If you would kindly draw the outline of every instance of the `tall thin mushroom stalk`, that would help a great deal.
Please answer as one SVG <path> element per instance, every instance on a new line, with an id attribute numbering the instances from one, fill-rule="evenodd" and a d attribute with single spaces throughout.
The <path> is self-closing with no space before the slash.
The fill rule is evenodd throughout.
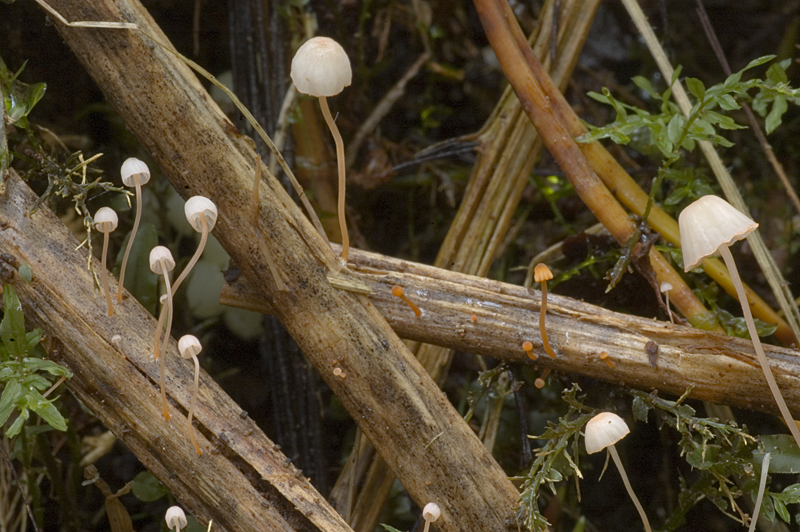
<path id="1" fill-rule="evenodd" d="M 118 224 L 118 217 L 115 211 L 108 207 L 100 207 L 94 217 L 94 224 L 97 230 L 104 233 L 104 237 L 101 262 L 101 274 L 104 293 L 107 305 L 107 316 L 113 317 L 113 306 L 108 283 L 107 260 L 109 237 L 110 232 L 114 231 Z"/>
<path id="2" fill-rule="evenodd" d="M 123 293 L 123 288 L 127 263 L 140 222 L 142 213 L 142 193 L 141 186 L 149 182 L 151 175 L 148 166 L 142 161 L 136 158 L 128 158 L 123 163 L 121 170 L 121 177 L 124 185 L 131 187 L 135 187 L 136 199 L 136 212 L 133 226 L 124 255 L 120 272 L 119 280 L 116 299 L 119 304 L 122 301 Z"/>
<path id="3" fill-rule="evenodd" d="M 778 408 L 796 443 L 800 448 L 800 432 L 781 394 L 764 352 L 753 318 L 748 300 L 734 260 L 729 249 L 729 245 L 745 238 L 758 227 L 757 223 L 743 214 L 721 198 L 713 195 L 708 195 L 700 198 L 684 209 L 679 216 L 679 224 L 684 265 L 684 270 L 688 272 L 701 264 L 704 259 L 719 252 L 727 267 L 738 297 L 756 355 Z"/>
<path id="4" fill-rule="evenodd" d="M 193 394 L 188 413 L 187 420 L 187 430 L 192 444 L 198 456 L 201 455 L 201 450 L 197 442 L 194 432 L 194 428 L 192 424 L 193 415 L 198 393 L 199 383 L 199 376 L 200 366 L 197 356 L 202 350 L 202 346 L 198 339 L 192 335 L 183 335 L 178 342 L 178 349 L 182 358 L 186 359 L 190 358 L 193 359 L 195 368 L 194 375 L 194 383 Z"/>
<path id="5" fill-rule="evenodd" d="M 166 288 L 166 299 L 168 307 L 167 338 L 169 338 L 171 328 L 172 306 L 171 289 L 169 277 L 169 272 L 173 270 L 175 266 L 175 262 L 169 249 L 163 246 L 156 246 L 151 251 L 149 259 L 151 271 L 156 274 L 164 276 Z M 160 380 L 163 415 L 165 420 L 169 420 L 168 404 L 166 399 L 165 378 L 165 359 L 161 356 L 160 365 Z M 160 354 L 159 349 L 159 343 L 160 331 L 156 327 L 154 342 L 154 360 L 159 358 Z"/>
<path id="6" fill-rule="evenodd" d="M 346 87 L 350 85 L 352 80 L 352 72 L 349 59 L 343 48 L 335 40 L 325 37 L 315 37 L 310 39 L 299 48 L 291 63 L 291 77 L 298 91 L 304 94 L 318 97 L 321 109 L 335 142 L 337 155 L 338 181 L 339 188 L 338 201 L 338 217 L 342 238 L 342 259 L 346 265 L 349 253 L 349 236 L 346 223 L 345 210 L 345 191 L 346 181 L 344 143 L 330 111 L 326 98 L 338 94 Z"/>
<path id="7" fill-rule="evenodd" d="M 201 239 L 195 252 L 187 265 L 172 285 L 171 296 L 174 298 L 178 288 L 187 277 L 201 256 L 207 243 L 209 233 L 214 228 L 218 214 L 217 206 L 209 199 L 203 196 L 193 196 L 185 203 L 184 210 L 187 221 L 201 235 Z M 162 330 L 169 307 L 162 306 L 156 328 L 157 332 Z M 167 332 L 163 341 L 167 343 L 169 339 Z M 155 350 L 157 351 L 161 341 L 157 340 Z"/>

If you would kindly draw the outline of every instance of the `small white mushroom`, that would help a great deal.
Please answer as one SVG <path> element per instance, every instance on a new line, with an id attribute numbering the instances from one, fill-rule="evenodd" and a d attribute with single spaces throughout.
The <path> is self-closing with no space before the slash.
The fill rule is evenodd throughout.
<path id="1" fill-rule="evenodd" d="M 176 532 L 180 532 L 180 530 L 188 525 L 188 522 L 184 512 L 179 506 L 172 506 L 167 511 L 165 517 L 166 522 L 170 530 L 174 529 Z"/>
<path id="2" fill-rule="evenodd" d="M 338 94 L 346 87 L 350 85 L 352 80 L 352 71 L 349 59 L 343 48 L 335 40 L 325 37 L 314 37 L 305 42 L 298 50 L 292 61 L 290 75 L 297 90 L 302 93 L 318 97 L 323 114 L 335 141 L 338 167 L 338 217 L 342 238 L 342 258 L 346 265 L 349 252 L 349 237 L 345 217 L 345 161 L 343 140 L 333 119 L 326 98 Z"/>
<path id="3" fill-rule="evenodd" d="M 129 237 L 121 268 L 118 286 L 117 297 L 117 303 L 121 302 L 127 262 L 137 232 L 141 217 L 142 209 L 142 197 L 141 186 L 150 181 L 150 171 L 146 164 L 142 161 L 136 158 L 128 158 L 123 163 L 121 170 L 121 177 L 124 185 L 130 187 L 135 187 L 136 199 L 136 212 L 135 219 L 132 231 Z"/>
<path id="4" fill-rule="evenodd" d="M 201 234 L 201 240 L 194 254 L 187 265 L 172 286 L 171 294 L 172 298 L 181 284 L 186 278 L 201 256 L 207 243 L 209 233 L 215 225 L 218 214 L 217 206 L 208 198 L 201 196 L 194 196 L 187 201 L 184 206 L 185 215 L 188 222 L 197 232 Z M 157 324 L 156 331 L 161 331 L 163 326 L 166 315 L 168 309 L 162 306 Z M 167 334 L 164 339 L 165 344 L 169 339 Z"/>
<path id="5" fill-rule="evenodd" d="M 159 275 L 163 275 L 165 280 L 168 311 L 166 337 L 168 340 L 170 334 L 172 321 L 172 307 L 171 288 L 169 278 L 169 272 L 173 270 L 175 266 L 175 262 L 169 249 L 163 246 L 156 246 L 151 250 L 149 259 L 151 271 Z M 165 380 L 165 363 L 163 357 L 160 362 L 160 378 L 161 390 L 163 413 L 165 420 L 169 420 L 168 406 L 166 401 Z M 158 359 L 160 354 L 159 350 L 160 334 L 160 330 L 156 327 L 154 342 L 154 359 Z"/>
<path id="6" fill-rule="evenodd" d="M 647 532 L 651 532 L 651 528 L 645 512 L 632 488 L 614 444 L 626 436 L 630 431 L 624 420 L 612 412 L 603 412 L 590 419 L 585 428 L 585 446 L 588 454 L 592 454 L 607 448 L 622 478 L 624 484 L 639 513 Z"/>
<path id="7" fill-rule="evenodd" d="M 113 316 L 113 310 L 112 301 L 109 289 L 107 267 L 106 269 L 109 238 L 109 234 L 116 229 L 118 222 L 118 217 L 115 211 L 108 207 L 102 207 L 96 213 L 94 217 L 94 224 L 97 230 L 104 233 L 103 245 L 101 263 L 101 275 L 103 287 L 107 304 L 107 314 L 109 317 Z"/>
<path id="8" fill-rule="evenodd" d="M 428 502 L 424 508 L 422 514 L 423 519 L 425 520 L 425 524 L 423 532 L 428 532 L 431 523 L 437 521 L 441 515 L 441 509 L 437 504 L 433 502 Z"/>
<path id="9" fill-rule="evenodd" d="M 198 456 L 201 454 L 201 450 L 196 440 L 192 423 L 193 413 L 196 402 L 199 385 L 199 376 L 200 366 L 197 356 L 202 350 L 202 346 L 197 338 L 192 335 L 183 335 L 178 342 L 178 350 L 183 359 L 193 358 L 195 368 L 194 379 L 194 387 L 192 399 L 188 413 L 187 424 L 187 429 L 192 443 Z"/>
<path id="10" fill-rule="evenodd" d="M 667 311 L 669 315 L 670 322 L 674 327 L 674 318 L 672 312 L 670 308 L 669 299 L 669 293 L 673 288 L 670 282 L 665 281 L 660 284 L 660 291 L 665 294 Z"/>
<path id="11" fill-rule="evenodd" d="M 773 375 L 758 335 L 746 294 L 733 258 L 728 248 L 730 244 L 743 239 L 758 227 L 757 223 L 740 212 L 723 199 L 713 195 L 708 195 L 700 198 L 684 209 L 679 216 L 679 225 L 685 272 L 690 272 L 706 258 L 718 252 L 723 258 L 736 291 L 757 357 L 770 389 L 785 422 L 798 446 L 800 446 L 800 432 L 783 398 Z"/>

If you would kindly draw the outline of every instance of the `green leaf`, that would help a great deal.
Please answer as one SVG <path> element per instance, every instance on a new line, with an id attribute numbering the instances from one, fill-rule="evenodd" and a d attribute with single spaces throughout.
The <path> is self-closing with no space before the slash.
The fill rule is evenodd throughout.
<path id="1" fill-rule="evenodd" d="M 22 395 L 22 385 L 16 380 L 9 380 L 6 384 L 2 394 L 0 397 L 0 427 L 2 427 L 10 416 L 17 402 Z"/>
<path id="2" fill-rule="evenodd" d="M 717 103 L 722 109 L 727 111 L 736 110 L 740 109 L 741 107 L 730 94 L 723 94 L 714 99 Z"/>
<path id="3" fill-rule="evenodd" d="M 704 84 L 699 79 L 695 78 L 686 78 L 685 82 L 689 91 L 694 95 L 697 100 L 702 102 L 704 98 L 706 92 Z"/>
<path id="4" fill-rule="evenodd" d="M 150 473 L 145 471 L 137 474 L 133 481 L 132 490 L 133 494 L 140 500 L 144 502 L 151 502 L 160 499 L 169 493 L 166 489 L 155 476 Z"/>
<path id="5" fill-rule="evenodd" d="M 678 141 L 683 131 L 683 128 L 686 122 L 684 116 L 677 114 L 672 117 L 667 126 L 667 135 L 670 141 L 674 145 Z"/>
<path id="6" fill-rule="evenodd" d="M 32 371 L 36 372 L 41 371 L 46 371 L 46 372 L 56 376 L 65 376 L 71 379 L 72 375 L 71 372 L 66 368 L 52 361 L 38 358 L 25 358 L 23 361 L 23 368 L 27 371 Z"/>
<path id="7" fill-rule="evenodd" d="M 10 428 L 6 431 L 6 435 L 10 438 L 12 438 L 19 434 L 25 421 L 29 418 L 29 411 L 25 408 L 21 408 L 19 415 Z"/>
<path id="8" fill-rule="evenodd" d="M 641 76 L 635 76 L 632 80 L 635 85 L 646 92 L 655 99 L 659 100 L 661 99 L 661 95 L 655 91 L 651 84 L 649 80 Z"/>
<path id="9" fill-rule="evenodd" d="M 789 512 L 785 504 L 779 499 L 771 497 L 774 505 L 775 510 L 779 517 L 786 522 L 789 523 L 791 522 L 791 517 Z"/>
<path id="10" fill-rule="evenodd" d="M 632 410 L 635 420 L 642 422 L 647 422 L 650 406 L 641 398 L 637 396 L 633 401 Z"/>
<path id="11" fill-rule="evenodd" d="M 28 408 L 38 414 L 49 425 L 59 431 L 66 431 L 67 427 L 65 418 L 60 413 L 51 402 L 36 390 L 30 390 L 25 394 Z"/>
<path id="12" fill-rule="evenodd" d="M 768 134 L 772 133 L 782 122 L 782 116 L 787 111 L 788 105 L 785 97 L 781 96 L 776 96 L 774 100 L 772 108 L 765 120 L 766 132 Z"/>
<path id="13" fill-rule="evenodd" d="M 766 55 L 753 60 L 748 63 L 748 65 L 743 68 L 740 72 L 744 72 L 745 71 L 756 67 L 766 63 L 776 58 L 776 55 Z"/>
<path id="14" fill-rule="evenodd" d="M 769 473 L 788 473 L 795 474 L 800 473 L 800 452 L 791 435 L 767 435 L 761 437 L 765 452 L 771 452 L 771 460 L 769 464 Z M 764 453 L 754 453 L 754 459 L 757 461 L 762 461 Z"/>
<path id="15" fill-rule="evenodd" d="M 21 265 L 18 271 L 21 277 L 26 283 L 30 284 L 32 280 L 32 270 L 30 264 L 24 263 L 26 264 Z"/>
<path id="16" fill-rule="evenodd" d="M 24 315 L 22 311 L 21 305 L 12 286 L 6 285 L 3 293 L 4 309 L 5 313 L 3 318 L 0 322 L 0 339 L 3 343 L 9 355 L 16 359 L 22 358 L 26 352 L 26 334 L 24 322 Z"/>

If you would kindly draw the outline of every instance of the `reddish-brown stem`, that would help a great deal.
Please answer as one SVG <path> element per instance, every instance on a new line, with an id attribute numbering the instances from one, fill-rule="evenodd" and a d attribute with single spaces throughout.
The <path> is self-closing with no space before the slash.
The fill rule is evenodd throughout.
<path id="1" fill-rule="evenodd" d="M 507 13 L 500 0 L 475 0 L 475 4 L 488 38 L 505 74 L 515 91 L 526 113 L 533 123 L 546 147 L 556 159 L 584 203 L 622 246 L 626 243 L 635 230 L 634 223 L 594 172 L 570 132 L 557 114 L 551 97 L 544 94 L 542 87 L 534 75 L 517 39 L 512 35 L 519 30 L 515 19 Z M 650 261 L 658 279 L 670 282 L 674 286 L 673 302 L 694 324 L 706 320 L 711 315 L 661 254 L 651 249 Z M 524 49 L 529 49 L 526 41 Z M 712 320 L 712 328 L 716 325 Z"/>
<path id="2" fill-rule="evenodd" d="M 338 217 L 342 238 L 342 259 L 346 264 L 348 257 L 350 244 L 345 215 L 345 189 L 346 185 L 345 162 L 344 146 L 342 138 L 330 112 L 326 97 L 320 95 L 319 99 L 322 112 L 334 138 L 337 154 L 338 176 Z"/>
<path id="3" fill-rule="evenodd" d="M 649 197 L 608 151 L 598 141 L 577 144 L 579 148 L 604 184 L 614 191 L 614 195 L 628 208 L 639 216 L 643 216 Z M 502 2 L 508 22 L 508 27 L 524 57 L 528 67 L 542 88 L 555 114 L 573 136 L 578 137 L 588 132 L 536 56 L 531 50 L 524 35 L 507 3 Z M 788 346 L 796 341 L 792 329 L 769 305 L 749 288 L 745 287 L 754 314 L 761 319 L 779 326 L 774 335 L 782 342 Z M 653 204 L 647 222 L 661 234 L 664 239 L 676 246 L 681 246 L 677 222 L 657 205 Z M 736 291 L 727 272 L 719 260 L 710 257 L 703 264 L 706 273 L 713 279 L 729 294 L 734 295 Z M 708 315 L 704 314 L 697 315 L 687 314 L 684 305 L 677 302 L 679 295 L 676 291 L 674 297 L 676 308 L 696 326 L 701 326 Z M 687 288 L 684 283 L 681 287 L 681 294 L 688 296 Z"/>
<path id="4" fill-rule="evenodd" d="M 403 289 L 398 285 L 394 285 L 391 290 L 393 295 L 399 298 L 407 304 L 411 308 L 414 313 L 416 317 L 420 317 L 422 313 L 418 306 L 411 301 L 404 293 Z"/>
<path id="5" fill-rule="evenodd" d="M 539 317 L 539 327 L 542 340 L 543 348 L 548 355 L 552 358 L 556 358 L 556 355 L 549 342 L 545 326 L 545 321 L 547 301 L 547 285 L 546 281 L 541 281 L 541 303 Z"/>

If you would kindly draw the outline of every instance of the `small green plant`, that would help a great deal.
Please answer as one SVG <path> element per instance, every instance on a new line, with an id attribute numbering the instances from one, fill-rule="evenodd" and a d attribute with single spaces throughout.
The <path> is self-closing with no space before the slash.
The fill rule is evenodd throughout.
<path id="1" fill-rule="evenodd" d="M 57 430 L 63 431 L 67 429 L 66 420 L 53 403 L 53 399 L 46 398 L 55 378 L 71 378 L 71 372 L 54 362 L 44 359 L 45 352 L 40 344 L 41 330 L 26 331 L 21 304 L 12 286 L 6 285 L 3 290 L 4 315 L 0 324 L 0 383 L 4 384 L 0 400 L 0 428 L 6 423 L 14 412 L 18 412 L 18 416 L 6 431 L 7 437 L 13 437 L 20 433 L 31 412 L 38 414 L 48 425 Z"/>
<path id="2" fill-rule="evenodd" d="M 657 422 L 659 426 L 672 428 L 678 433 L 680 454 L 693 472 L 682 479 L 676 506 L 659 530 L 666 532 L 675 530 L 682 526 L 689 511 L 703 499 L 707 499 L 726 515 L 743 524 L 750 518 L 738 503 L 742 494 L 749 493 L 754 500 L 759 486 L 758 478 L 764 451 L 771 452 L 774 458 L 769 471 L 784 473 L 800 473 L 800 452 L 787 436 L 766 436 L 760 441 L 734 422 L 726 423 L 713 418 L 698 417 L 692 407 L 684 403 L 688 393 L 674 401 L 663 399 L 654 394 L 630 390 L 633 417 L 640 422 Z M 585 425 L 598 411 L 583 404 L 583 398 L 578 396 L 580 389 L 576 384 L 561 394 L 568 408 L 556 424 L 551 422 L 543 434 L 534 438 L 546 442 L 539 450 L 529 472 L 522 477 L 523 483 L 519 504 L 519 518 L 530 531 L 542 531 L 551 526 L 539 510 L 540 489 L 545 485 L 556 494 L 556 483 L 574 476 L 578 493 L 578 480 L 583 478 L 580 468 L 581 448 L 579 441 Z M 777 515 L 788 522 L 792 521 L 785 505 L 800 502 L 800 484 L 787 487 L 780 493 L 766 492 L 761 512 L 771 520 Z"/>

